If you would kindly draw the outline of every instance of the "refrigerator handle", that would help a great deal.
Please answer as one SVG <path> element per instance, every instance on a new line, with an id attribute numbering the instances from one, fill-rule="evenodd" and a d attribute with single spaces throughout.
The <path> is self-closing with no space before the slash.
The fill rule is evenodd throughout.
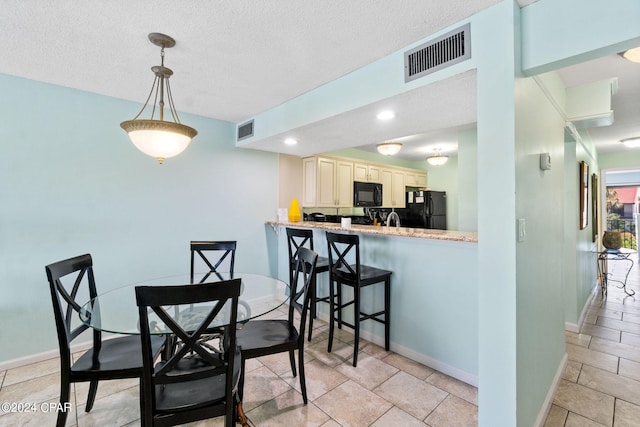
<path id="1" fill-rule="evenodd" d="M 433 211 L 433 199 L 431 198 L 428 199 L 426 215 L 429 216 L 431 216 Z"/>

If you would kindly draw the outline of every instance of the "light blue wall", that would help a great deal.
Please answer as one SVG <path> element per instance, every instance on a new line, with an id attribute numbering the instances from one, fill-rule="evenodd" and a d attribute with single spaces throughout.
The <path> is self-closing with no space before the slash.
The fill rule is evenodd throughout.
<path id="1" fill-rule="evenodd" d="M 477 244 L 360 233 L 362 263 L 392 271 L 391 286 L 391 340 L 392 350 L 429 365 L 445 373 L 472 384 L 478 384 L 478 329 L 472 326 L 477 324 L 478 318 L 477 304 L 478 290 L 475 281 L 477 270 Z M 384 299 L 383 285 L 373 285 L 362 290 L 363 311 L 373 312 L 381 309 Z M 279 263 L 281 274 L 287 273 L 287 247 L 285 227 L 281 226 L 278 233 L 268 227 L 267 236 L 278 236 L 280 251 Z M 381 324 L 371 321 L 361 322 L 362 333 L 372 335 L 366 337 L 380 345 L 384 344 L 384 330 Z M 328 256 L 325 230 L 314 230 L 314 249 L 322 256 Z M 318 295 L 328 295 L 328 274 L 319 274 L 318 279 Z M 328 317 L 327 304 L 319 304 L 319 313 Z M 345 318 L 352 319 L 352 311 L 345 310 Z M 443 304 L 443 301 L 456 301 L 452 304 Z"/>
<path id="2" fill-rule="evenodd" d="M 515 108 L 514 77 L 516 73 L 515 56 L 517 45 L 515 35 L 519 33 L 517 9 L 513 2 L 506 1 L 477 15 L 472 25 L 474 41 L 473 54 L 478 61 L 477 84 L 478 113 L 477 122 L 478 254 L 479 350 L 479 426 L 517 426 L 517 402 L 528 397 L 517 395 L 516 312 L 516 240 L 515 229 L 516 195 Z"/>
<path id="3" fill-rule="evenodd" d="M 516 219 L 525 221 L 526 237 L 516 245 L 517 281 L 517 365 L 518 425 L 533 425 L 543 405 L 565 353 L 564 324 L 564 292 L 562 276 L 564 242 L 561 237 L 564 229 L 563 205 L 564 187 L 564 134 L 565 118 L 533 78 L 523 78 L 516 81 Z M 552 168 L 544 171 L 540 169 L 539 153 L 550 153 L 552 160 Z"/>
<path id="4" fill-rule="evenodd" d="M 275 217 L 277 190 L 277 154 L 234 148 L 235 124 L 182 114 L 181 121 L 196 128 L 199 134 L 184 153 L 161 164 L 136 149 L 118 123 L 134 116 L 140 106 L 129 102 L 7 76 L 0 74 L 0 89 L 3 99 L 0 108 L 3 123 L 0 127 L 0 286 L 0 362 L 58 348 L 44 266 L 61 259 L 85 253 L 93 254 L 98 287 L 101 291 L 144 279 L 189 272 L 189 241 L 193 239 L 238 239 L 237 270 L 267 273 L 277 264 L 270 262 L 262 223 Z"/>
<path id="5" fill-rule="evenodd" d="M 527 75 L 534 75 L 619 52 L 640 45 L 640 31 L 636 21 L 640 15 L 640 3 L 636 0 L 617 0 L 608 2 L 603 0 L 541 0 L 523 9 L 522 18 L 523 50 L 525 54 L 522 59 L 522 68 Z"/>

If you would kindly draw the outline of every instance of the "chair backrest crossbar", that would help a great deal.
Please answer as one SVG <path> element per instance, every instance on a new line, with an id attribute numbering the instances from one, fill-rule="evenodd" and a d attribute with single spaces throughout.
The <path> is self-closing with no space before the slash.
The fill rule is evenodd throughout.
<path id="1" fill-rule="evenodd" d="M 300 339 L 304 340 L 304 331 L 306 323 L 307 312 L 311 303 L 311 295 L 310 288 L 317 261 L 317 254 L 313 251 L 305 247 L 299 247 L 296 252 L 295 265 L 293 279 L 290 285 L 290 300 L 288 321 L 293 323 L 294 317 L 294 309 L 298 311 L 301 315 L 299 335 Z M 304 285 L 298 289 L 298 284 L 301 278 Z"/>
<path id="2" fill-rule="evenodd" d="M 82 285 L 86 281 L 89 294 L 88 298 L 93 300 L 97 295 L 92 266 L 92 259 L 90 253 L 69 259 L 57 262 L 45 267 L 49 283 L 52 299 L 54 303 L 54 316 L 56 321 L 61 350 L 66 353 L 71 342 L 83 332 L 89 328 L 86 324 L 80 324 L 72 329 L 72 320 L 83 310 L 77 301 Z M 101 335 L 100 331 L 93 329 L 94 346 L 99 349 L 101 341 Z M 75 273 L 76 275 L 69 291 L 65 285 L 62 279 Z M 99 316 L 98 306 L 92 312 Z"/>
<path id="3" fill-rule="evenodd" d="M 235 253 L 237 242 L 235 241 L 191 241 L 190 245 L 191 253 L 191 279 L 193 279 L 195 264 L 195 253 L 199 256 L 208 268 L 209 272 L 200 280 L 200 283 L 205 282 L 211 274 L 216 274 L 222 281 L 222 277 L 218 274 L 220 266 L 228 259 L 229 272 L 233 274 L 235 261 Z M 215 252 L 223 252 L 219 256 L 216 261 L 212 262 L 204 252 Z"/>
<path id="4" fill-rule="evenodd" d="M 340 272 L 343 276 L 344 274 L 353 275 L 356 280 L 359 274 L 348 261 L 348 258 L 352 252 L 352 249 L 355 253 L 355 264 L 356 266 L 360 265 L 359 243 L 359 239 L 357 235 L 345 235 L 327 232 L 327 240 L 329 248 L 329 257 L 331 268 L 331 273 L 334 274 Z"/>
<path id="5" fill-rule="evenodd" d="M 178 343 L 177 350 L 166 360 L 156 367 L 152 375 L 154 384 L 167 384 L 190 381 L 219 375 L 227 372 L 227 365 L 232 357 L 227 357 L 216 352 L 209 351 L 205 342 L 201 340 L 202 336 L 209 331 L 209 327 L 215 318 L 222 313 L 229 316 L 224 320 L 227 324 L 223 347 L 227 350 L 236 348 L 235 333 L 231 334 L 227 331 L 235 331 L 236 325 L 238 296 L 240 292 L 240 278 L 227 281 L 201 284 L 197 286 L 188 285 L 180 286 L 142 286 L 136 287 L 136 297 L 140 315 L 141 331 L 144 337 L 150 333 L 148 313 L 149 309 L 158 316 L 169 332 L 175 335 Z M 167 311 L 166 307 L 201 303 L 206 302 L 211 304 L 197 327 L 192 331 L 188 331 L 182 328 Z M 174 375 L 179 368 L 184 358 L 193 358 L 196 354 L 200 359 L 200 367 L 182 375 Z M 147 340 L 143 340 L 143 350 L 148 357 L 146 346 Z M 231 310 L 221 310 L 230 301 Z"/>

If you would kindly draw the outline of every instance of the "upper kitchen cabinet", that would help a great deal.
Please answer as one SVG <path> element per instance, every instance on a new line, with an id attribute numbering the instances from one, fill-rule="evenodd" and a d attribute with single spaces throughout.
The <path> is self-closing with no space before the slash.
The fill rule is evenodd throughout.
<path id="1" fill-rule="evenodd" d="M 420 172 L 405 172 L 405 186 L 410 187 L 418 187 L 422 188 L 427 186 L 427 174 Z"/>
<path id="2" fill-rule="evenodd" d="M 427 173 L 420 170 L 381 164 L 370 163 L 360 160 L 327 156 L 314 156 L 303 158 L 303 192 L 302 203 L 303 207 L 353 207 L 353 181 L 381 183 L 383 188 L 383 207 L 390 208 L 404 208 L 406 203 L 405 198 L 407 189 L 425 188 L 427 184 Z"/>
<path id="3" fill-rule="evenodd" d="M 406 172 L 400 169 L 388 168 L 382 168 L 380 171 L 381 180 L 383 189 L 383 207 L 390 208 L 405 208 L 405 202 L 406 192 L 405 185 Z"/>
<path id="4" fill-rule="evenodd" d="M 354 181 L 365 182 L 374 182 L 378 183 L 382 182 L 380 174 L 380 166 L 374 164 L 360 163 L 356 162 L 354 165 Z"/>
<path id="5" fill-rule="evenodd" d="M 352 207 L 353 203 L 353 192 L 354 170 L 353 162 L 345 160 L 325 157 L 314 156 L 303 159 L 303 207 Z"/>

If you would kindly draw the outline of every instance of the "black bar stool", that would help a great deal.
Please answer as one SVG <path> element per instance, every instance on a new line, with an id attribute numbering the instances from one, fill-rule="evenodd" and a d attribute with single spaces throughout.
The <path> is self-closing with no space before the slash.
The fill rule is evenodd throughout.
<path id="1" fill-rule="evenodd" d="M 296 266 L 296 255 L 298 248 L 305 247 L 314 251 L 313 238 L 313 229 L 307 229 L 286 228 L 289 254 L 289 268 L 290 284 L 293 280 Z M 315 270 L 312 276 L 312 280 L 310 288 L 311 295 L 311 303 L 309 320 L 308 341 L 312 339 L 313 319 L 317 318 L 317 302 L 324 302 L 329 304 L 329 296 L 322 297 L 318 297 L 317 292 L 317 273 L 329 272 L 329 262 L 328 258 L 319 256 L 317 262 Z"/>
<path id="2" fill-rule="evenodd" d="M 338 328 L 341 328 L 343 324 L 355 330 L 355 336 L 353 366 L 357 365 L 360 329 L 360 322 L 366 320 L 373 320 L 384 324 L 385 332 L 385 350 L 389 351 L 390 333 L 390 281 L 391 271 L 360 264 L 359 235 L 333 233 L 326 231 L 326 237 L 327 241 L 330 267 L 330 317 L 328 349 L 331 353 L 334 329 L 334 322 L 338 321 Z M 369 314 L 362 312 L 360 305 L 361 288 L 377 283 L 384 283 L 384 310 Z M 342 319 L 342 309 L 354 304 L 354 323 L 350 324 Z M 341 287 L 343 285 L 353 287 L 353 301 L 343 302 Z M 355 264 L 349 264 L 348 258 L 355 259 Z M 337 288 L 335 292 L 333 282 L 337 283 Z"/>

